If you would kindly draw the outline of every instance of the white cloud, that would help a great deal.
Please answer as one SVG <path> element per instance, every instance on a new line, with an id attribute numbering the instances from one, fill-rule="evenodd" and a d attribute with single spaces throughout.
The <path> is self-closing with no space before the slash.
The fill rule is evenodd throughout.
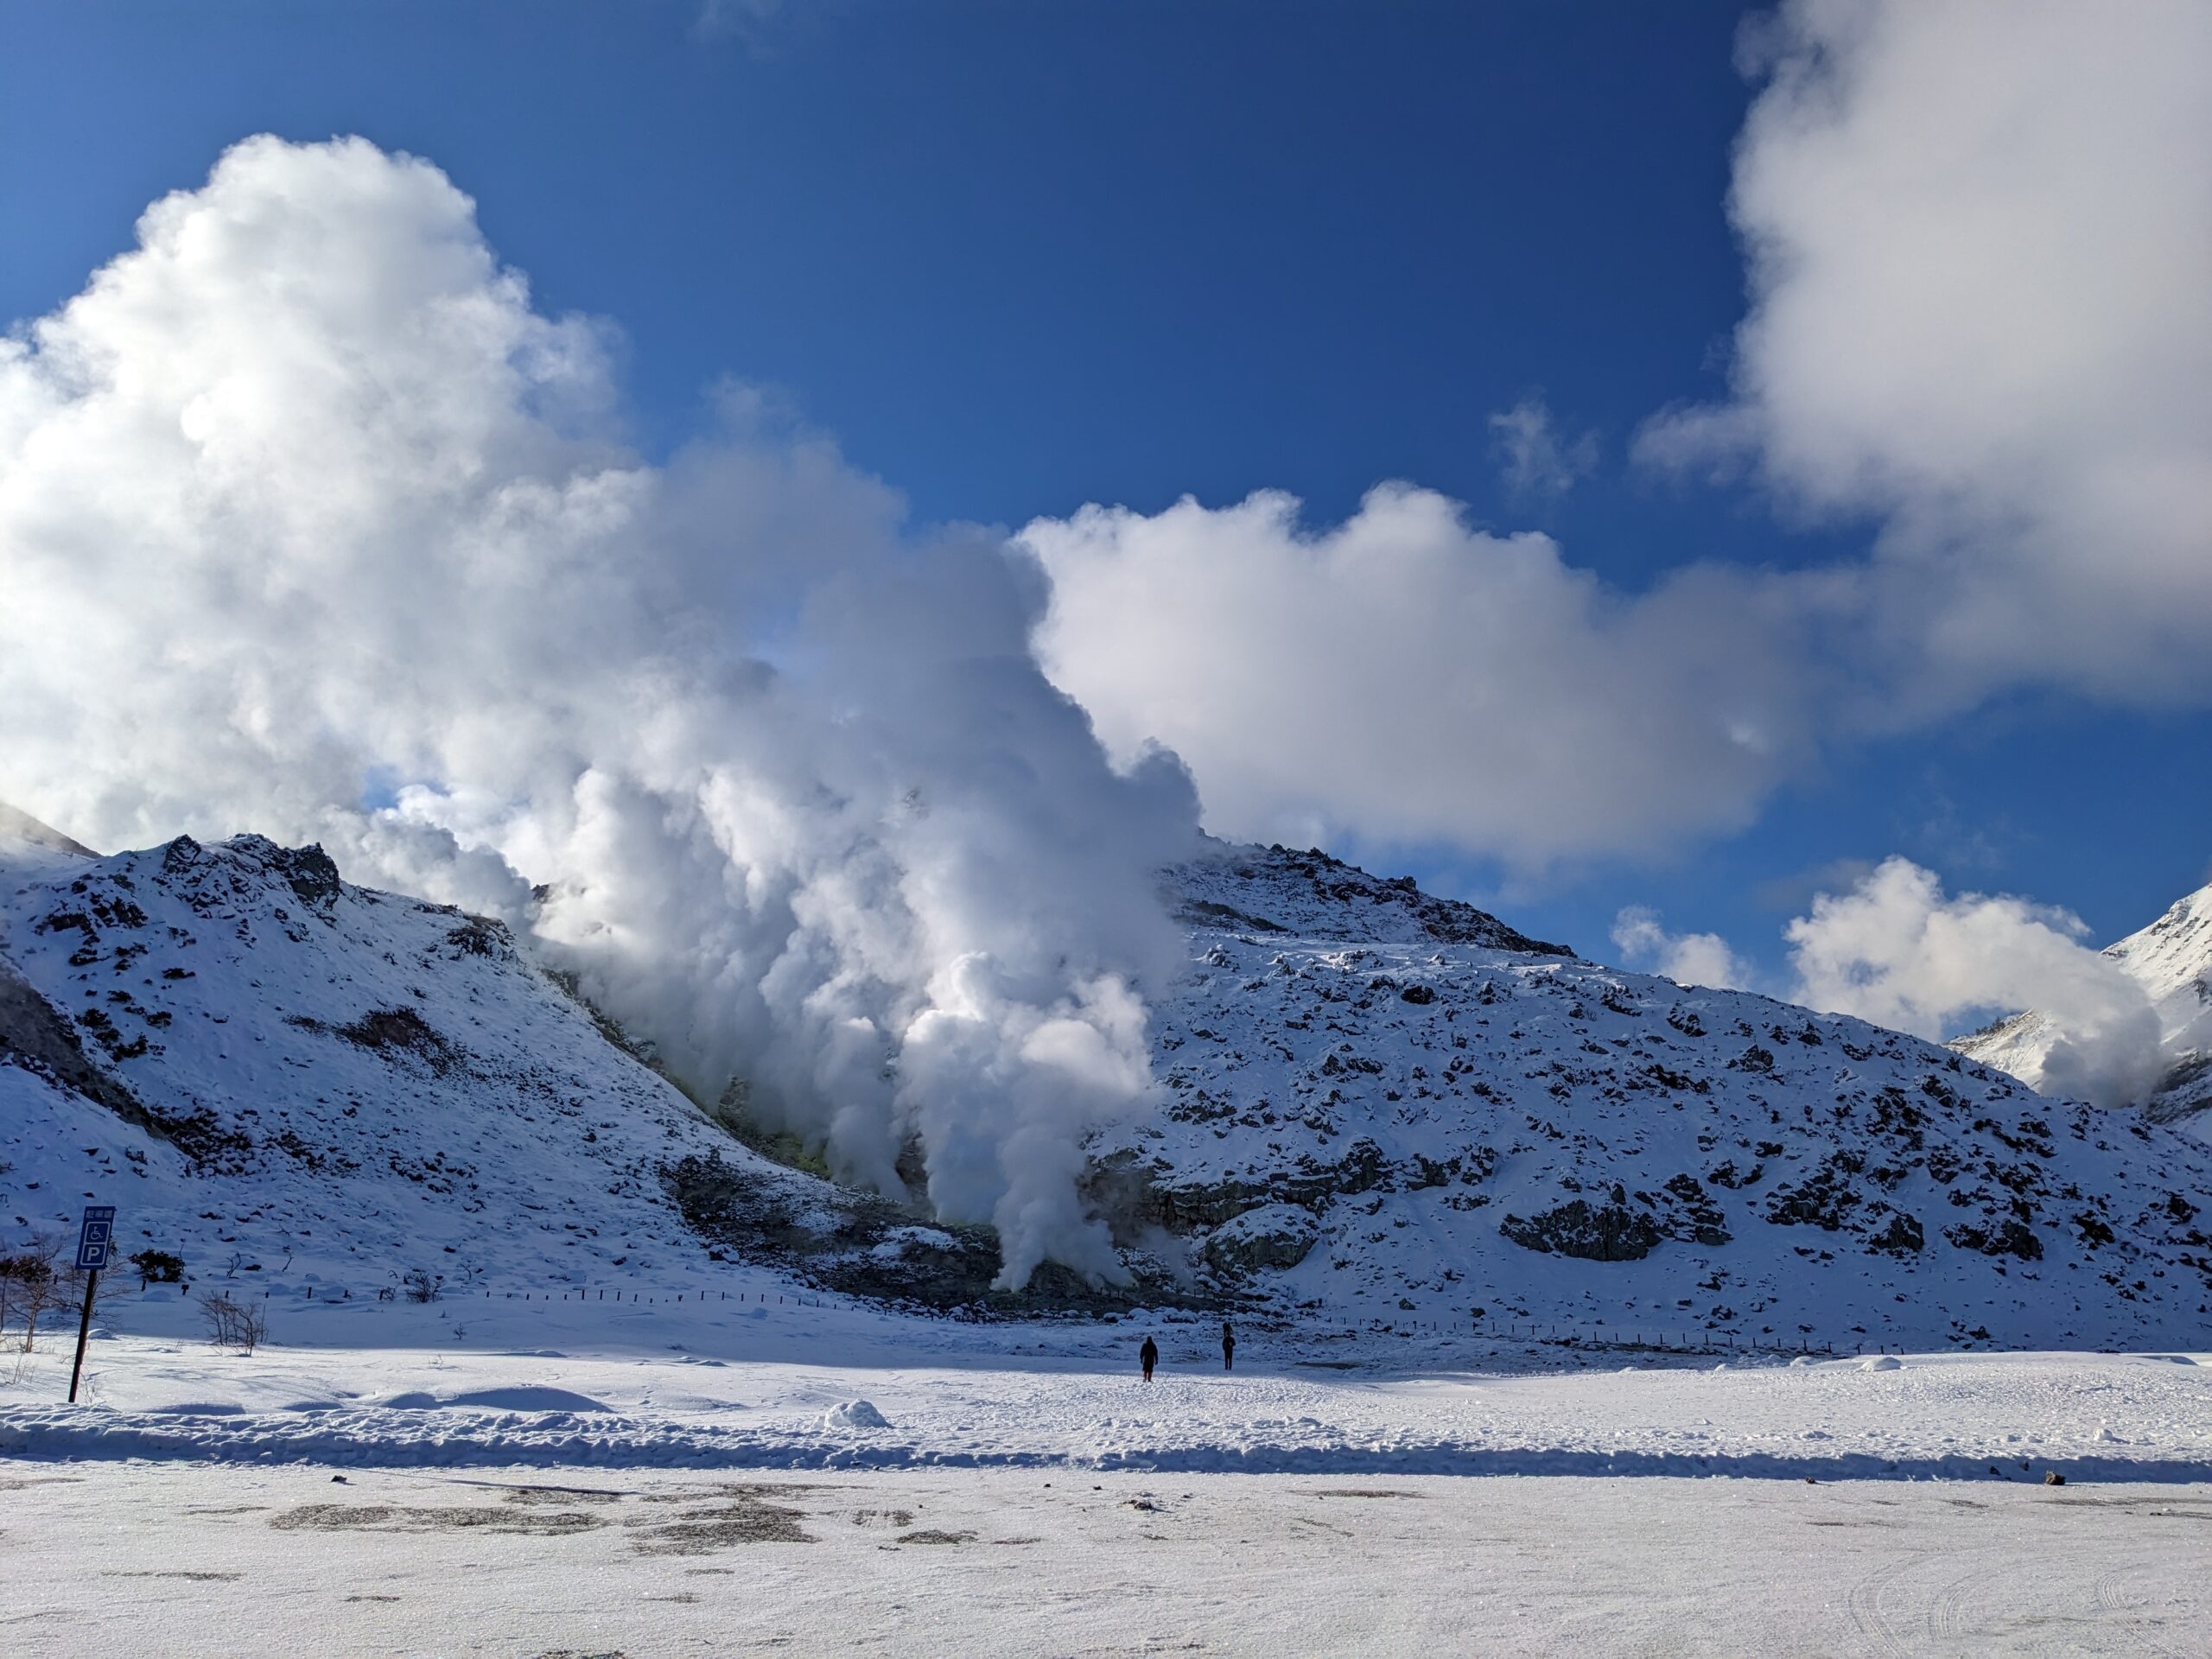
<path id="1" fill-rule="evenodd" d="M 1548 499 L 1564 495 L 1577 480 L 1594 471 L 1599 453 L 1596 432 L 1589 431 L 1564 441 L 1542 397 L 1531 395 L 1508 410 L 1491 414 L 1489 421 L 1495 453 L 1509 493 L 1519 499 Z"/>
<path id="2" fill-rule="evenodd" d="M 1188 499 L 1155 516 L 1090 506 L 1068 519 L 1039 519 L 1020 534 L 1052 578 L 1051 606 L 1035 639 L 1047 672 L 1090 711 L 1103 739 L 1125 764 L 1162 741 L 1194 768 L 1211 826 L 1226 834 L 1305 841 L 1348 829 L 1372 837 L 1440 840 L 1501 853 L 1522 865 L 1674 842 L 1748 823 L 1764 791 L 1807 758 L 1814 680 L 1804 670 L 1802 589 L 1717 567 L 1689 567 L 1633 598 L 1570 566 L 1544 535 L 1492 536 L 1470 527 L 1459 504 L 1429 491 L 1396 484 L 1375 489 L 1344 524 L 1309 531 L 1292 497 L 1265 492 L 1229 508 L 1208 509 Z"/>
<path id="3" fill-rule="evenodd" d="M 1966 893 L 1947 898 L 1935 874 L 1893 856 L 1846 893 L 1817 895 L 1808 913 L 1784 930 L 1797 982 L 1792 1000 L 1937 1040 L 1989 1016 L 2032 1007 L 2044 1011 L 2054 1035 L 2039 1086 L 2114 1105 L 2139 1097 L 2158 1071 L 2159 1027 L 2143 988 L 2116 963 L 2082 942 L 2087 928 L 2071 913 L 2015 897 Z"/>
<path id="4" fill-rule="evenodd" d="M 204 187 L 155 204 L 127 252 L 65 307 L 0 346 L 0 794 L 106 846 L 247 829 L 328 842 L 349 873 L 495 909 L 571 957 L 599 998 L 709 1090 L 742 1070 L 772 1110 L 823 1140 L 842 1173 L 892 1188 L 901 1145 L 918 1140 L 944 1214 L 998 1220 L 1014 1282 L 1047 1255 L 1096 1274 L 1115 1269 L 1073 1185 L 1086 1128 L 1150 1103 L 1140 988 L 1170 970 L 1174 941 L 1153 894 L 1157 864 L 1187 849 L 1194 804 L 1172 760 L 1114 774 L 1079 712 L 1040 677 L 1026 645 L 1044 600 L 1033 567 L 972 534 L 912 543 L 894 494 L 734 394 L 724 425 L 663 468 L 641 464 L 606 424 L 615 396 L 599 325 L 542 315 L 482 240 L 471 202 L 434 167 L 354 140 L 301 147 L 258 137 L 227 153 Z M 399 804 L 365 811 L 372 785 Z"/>
<path id="5" fill-rule="evenodd" d="M 1614 592 L 1541 536 L 1478 533 L 1440 496 L 1392 484 L 1339 527 L 1306 531 L 1280 493 L 1211 511 L 1187 501 L 1152 517 L 1095 507 L 1026 531 L 1055 583 L 1039 652 L 1124 758 L 1156 737 L 1190 760 L 1214 825 L 1234 834 L 1439 842 L 1531 867 L 1578 854 L 1633 854 L 1738 827 L 1822 745 L 1913 729 L 2007 689 L 2043 683 L 2104 697 L 2202 701 L 2212 690 L 2212 8 L 2158 0 L 2103 8 L 2061 0 L 1802 0 L 1759 34 L 1765 82 L 1739 142 L 1731 206 L 1751 264 L 1751 308 L 1735 343 L 1732 399 L 1652 423 L 1639 452 L 1653 461 L 1750 463 L 1796 504 L 1878 521 L 1872 557 L 1780 575 L 1688 566 L 1636 596 Z M 1586 461 L 1535 399 L 1493 418 L 1509 479 L 1535 498 L 1564 487 Z"/>
<path id="6" fill-rule="evenodd" d="M 1876 516 L 1885 528 L 1869 584 L 1863 662 L 1903 713 L 1938 711 L 2012 683 L 2045 682 L 2124 699 L 2202 698 L 2212 678 L 2212 10 L 2190 0 L 2094 6 L 2067 0 L 1796 0 L 1751 38 L 1765 81 L 1739 140 L 1730 210 L 1750 259 L 1751 309 L 1735 340 L 1732 400 L 1662 417 L 1643 435 L 1641 454 L 1669 465 L 1748 456 L 1782 492 L 1821 511 Z"/>
<path id="7" fill-rule="evenodd" d="M 1722 988 L 1751 988 L 1755 982 L 1751 969 L 1738 958 L 1725 939 L 1714 933 L 1668 933 L 1658 913 L 1645 906 L 1629 906 L 1618 912 L 1610 934 L 1627 965 L 1658 974 L 1683 985 Z"/>

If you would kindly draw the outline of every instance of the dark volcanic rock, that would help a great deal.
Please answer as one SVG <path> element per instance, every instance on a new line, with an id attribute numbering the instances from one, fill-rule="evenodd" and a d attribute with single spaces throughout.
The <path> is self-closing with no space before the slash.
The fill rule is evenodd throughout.
<path id="1" fill-rule="evenodd" d="M 1598 1262 L 1633 1261 L 1648 1255 L 1664 1236 L 1650 1217 L 1633 1212 L 1618 1204 L 1593 1209 L 1586 1200 L 1576 1199 L 1529 1218 L 1508 1216 L 1498 1230 L 1508 1239 L 1531 1250 Z"/>

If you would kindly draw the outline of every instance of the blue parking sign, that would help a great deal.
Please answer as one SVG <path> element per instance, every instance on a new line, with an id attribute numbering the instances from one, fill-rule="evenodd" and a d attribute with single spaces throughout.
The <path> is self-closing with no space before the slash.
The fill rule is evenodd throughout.
<path id="1" fill-rule="evenodd" d="M 95 1270 L 108 1267 L 112 1243 L 112 1231 L 116 1209 L 112 1206 L 87 1206 L 84 1211 L 75 1265 L 79 1270 Z"/>

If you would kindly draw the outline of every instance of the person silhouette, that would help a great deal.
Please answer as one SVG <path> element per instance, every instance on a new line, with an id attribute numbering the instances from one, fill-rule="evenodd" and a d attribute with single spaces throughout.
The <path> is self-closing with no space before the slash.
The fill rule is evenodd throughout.
<path id="1" fill-rule="evenodd" d="M 1159 1355 L 1157 1346 L 1151 1336 L 1147 1333 L 1139 1354 L 1144 1382 L 1151 1382 Z"/>
<path id="2" fill-rule="evenodd" d="M 1224 1320 L 1222 1326 L 1222 1348 L 1224 1357 L 1224 1368 L 1225 1372 L 1233 1370 L 1233 1358 L 1236 1344 L 1236 1338 L 1230 1321 Z"/>

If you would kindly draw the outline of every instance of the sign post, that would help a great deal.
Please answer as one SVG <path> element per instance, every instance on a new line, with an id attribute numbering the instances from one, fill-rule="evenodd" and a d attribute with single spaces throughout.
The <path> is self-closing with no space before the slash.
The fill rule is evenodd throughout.
<path id="1" fill-rule="evenodd" d="M 76 1403 L 87 1339 L 99 1271 L 108 1265 L 116 1209 L 112 1206 L 88 1206 L 84 1210 L 75 1267 L 86 1274 L 84 1300 L 67 1402 Z"/>

